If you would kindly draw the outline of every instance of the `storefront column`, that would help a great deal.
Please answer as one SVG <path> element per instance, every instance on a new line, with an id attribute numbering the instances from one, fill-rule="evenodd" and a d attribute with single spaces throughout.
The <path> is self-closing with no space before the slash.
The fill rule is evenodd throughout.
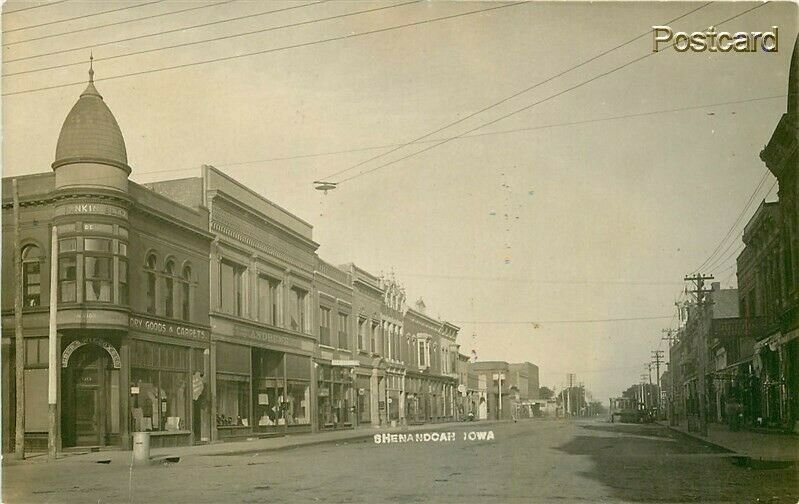
<path id="1" fill-rule="evenodd" d="M 405 381 L 405 372 L 401 376 L 400 384 L 399 399 L 399 419 L 401 425 L 406 425 L 406 404 Z"/>
<path id="2" fill-rule="evenodd" d="M 310 404 L 308 409 L 311 422 L 311 432 L 316 433 L 320 431 L 318 411 L 318 381 L 317 377 L 318 373 L 318 364 L 314 362 L 313 358 L 309 359 L 310 364 L 310 390 L 309 394 L 310 400 Z"/>
<path id="3" fill-rule="evenodd" d="M 216 420 L 217 416 L 216 369 L 216 364 L 217 360 L 216 353 L 216 342 L 210 342 L 210 357 L 209 362 L 210 374 L 209 378 L 210 394 L 209 398 L 211 407 L 211 427 L 210 431 L 212 443 L 218 440 L 218 433 Z"/>
<path id="4" fill-rule="evenodd" d="M 132 449 L 132 442 L 130 430 L 130 421 L 131 417 L 130 408 L 131 395 L 130 390 L 130 348 L 128 339 L 124 338 L 120 344 L 120 354 L 121 366 L 119 374 L 120 388 L 119 394 L 120 398 L 120 422 L 119 422 L 121 445 L 124 450 L 128 450 Z M 59 383 L 59 394 L 61 388 Z M 61 437 L 59 429 L 59 438 Z M 59 404 L 61 404 L 60 397 Z"/>
<path id="5" fill-rule="evenodd" d="M 378 369 L 372 369 L 372 373 L 370 379 L 370 415 L 373 427 L 380 427 L 379 401 L 378 372 Z"/>

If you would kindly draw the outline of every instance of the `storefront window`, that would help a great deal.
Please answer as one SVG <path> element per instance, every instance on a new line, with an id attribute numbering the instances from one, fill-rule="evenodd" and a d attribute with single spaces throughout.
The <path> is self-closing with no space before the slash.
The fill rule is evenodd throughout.
<path id="1" fill-rule="evenodd" d="M 240 376 L 220 374 L 217 374 L 217 394 L 218 398 L 217 411 L 217 426 L 249 426 L 249 421 L 248 403 L 249 401 L 249 378 Z"/>
<path id="2" fill-rule="evenodd" d="M 250 379 L 251 355 L 251 349 L 245 346 L 229 344 L 221 342 L 217 344 L 216 358 L 217 372 L 216 376 L 217 386 L 217 409 L 216 424 L 218 428 L 222 427 L 250 426 L 250 395 L 251 383 Z"/>
<path id="3" fill-rule="evenodd" d="M 352 380 L 349 368 L 342 368 L 320 365 L 318 369 L 318 412 L 320 428 L 333 428 L 343 425 L 348 425 L 351 421 L 350 415 L 352 388 Z"/>
<path id="4" fill-rule="evenodd" d="M 188 362 L 189 349 L 172 345 L 165 345 L 133 340 L 131 347 L 131 386 L 138 388 L 138 394 L 133 395 L 132 417 L 134 431 L 169 431 L 188 430 L 190 418 L 189 403 L 192 388 Z"/>
<path id="5" fill-rule="evenodd" d="M 287 400 L 288 404 L 286 410 L 286 421 L 288 425 L 295 425 L 310 424 L 309 406 L 310 402 L 310 388 L 308 382 L 289 381 L 287 385 Z"/>
<path id="6" fill-rule="evenodd" d="M 357 386 L 358 388 L 357 393 L 358 399 L 357 401 L 359 418 L 359 422 L 363 423 L 367 423 L 371 421 L 371 395 L 370 378 L 367 376 L 357 376 Z"/>

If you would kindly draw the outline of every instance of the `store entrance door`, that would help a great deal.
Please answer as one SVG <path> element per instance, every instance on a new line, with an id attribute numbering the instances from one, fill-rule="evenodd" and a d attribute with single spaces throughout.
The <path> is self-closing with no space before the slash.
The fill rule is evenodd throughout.
<path id="1" fill-rule="evenodd" d="M 112 437 L 118 436 L 119 410 L 118 369 L 113 368 L 111 356 L 105 349 L 95 344 L 84 344 L 74 349 L 69 356 L 68 365 L 62 372 L 62 434 L 64 446 L 104 446 L 113 441 Z"/>

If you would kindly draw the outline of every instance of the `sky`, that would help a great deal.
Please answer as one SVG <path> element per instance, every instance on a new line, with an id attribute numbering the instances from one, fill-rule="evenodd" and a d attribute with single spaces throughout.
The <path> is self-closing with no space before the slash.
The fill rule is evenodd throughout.
<path id="1" fill-rule="evenodd" d="M 639 380 L 654 350 L 667 348 L 661 329 L 677 326 L 674 303 L 682 296 L 684 276 L 702 267 L 726 287 L 736 286 L 735 263 L 743 227 L 762 199 L 776 199 L 776 188 L 759 156 L 786 107 L 787 72 L 799 21 L 796 4 L 775 1 L 718 24 L 762 4 L 741 2 L 522 3 L 433 1 L 419 2 L 320 1 L 117 2 L 53 1 L 48 5 L 10 1 L 3 6 L 2 176 L 49 172 L 62 122 L 86 84 L 90 51 L 94 57 L 95 83 L 124 132 L 133 181 L 141 183 L 198 175 L 201 164 L 213 165 L 312 224 L 321 257 L 335 264 L 353 262 L 374 273 L 392 271 L 405 288 L 411 305 L 422 296 L 430 314 L 458 324 L 462 353 L 476 351 L 479 360 L 531 361 L 539 366 L 541 384 L 559 390 L 573 372 L 595 398 L 606 401 Z M 652 26 L 667 24 L 678 30 L 779 31 L 778 52 L 728 53 L 652 52 Z M 326 195 L 313 189 L 317 179 L 341 183 Z M 436 142 L 410 143 L 426 134 Z"/>

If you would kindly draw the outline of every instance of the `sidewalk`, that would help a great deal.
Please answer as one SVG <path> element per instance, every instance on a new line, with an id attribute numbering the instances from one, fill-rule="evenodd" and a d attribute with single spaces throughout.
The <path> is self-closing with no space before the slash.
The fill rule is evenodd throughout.
<path id="1" fill-rule="evenodd" d="M 457 428 L 465 428 L 475 430 L 483 430 L 493 425 L 510 422 L 509 420 L 485 420 L 470 422 L 451 422 L 393 427 L 379 427 L 365 426 L 353 429 L 328 432 L 289 435 L 280 437 L 215 443 L 202 445 L 151 449 L 151 458 L 170 456 L 184 457 L 237 455 L 269 451 L 274 451 L 332 443 L 355 441 L 372 438 L 376 434 L 418 432 L 448 432 Z M 128 464 L 132 462 L 132 451 L 110 449 L 96 452 L 68 453 L 61 453 L 55 462 L 60 464 L 73 462 L 86 463 L 97 463 Z M 3 456 L 2 465 L 5 466 L 48 462 L 46 453 L 33 453 L 27 455 L 25 460 L 21 461 L 13 459 L 13 454 Z"/>
<path id="2" fill-rule="evenodd" d="M 657 422 L 671 429 L 699 440 L 733 452 L 740 455 L 749 457 L 754 460 L 773 461 L 786 461 L 799 462 L 799 436 L 784 434 L 770 434 L 754 432 L 743 430 L 733 432 L 725 425 L 713 423 L 708 423 L 708 437 L 701 436 L 696 432 L 689 432 L 687 428 L 687 420 L 676 426 L 671 426 L 666 422 Z"/>

